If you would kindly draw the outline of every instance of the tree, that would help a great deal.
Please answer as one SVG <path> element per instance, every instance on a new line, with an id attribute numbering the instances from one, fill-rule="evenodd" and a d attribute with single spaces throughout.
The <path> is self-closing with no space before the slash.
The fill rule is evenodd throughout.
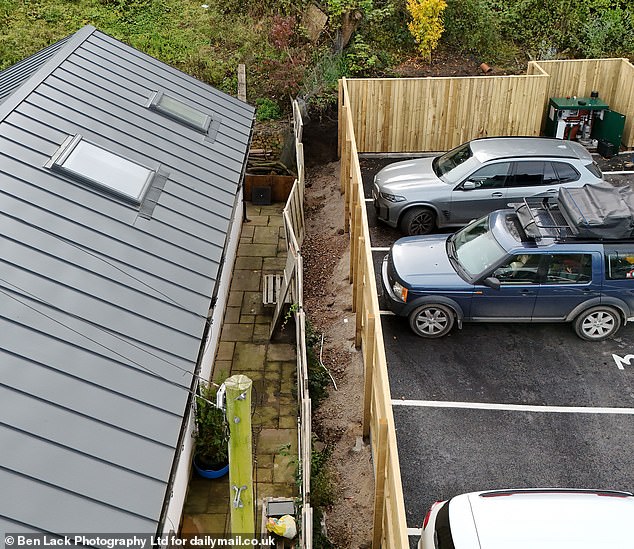
<path id="1" fill-rule="evenodd" d="M 442 15 L 447 5 L 446 0 L 407 0 L 407 8 L 412 18 L 408 25 L 408 29 L 418 44 L 418 48 L 421 54 L 427 58 L 431 58 L 431 53 L 435 49 L 444 30 Z"/>

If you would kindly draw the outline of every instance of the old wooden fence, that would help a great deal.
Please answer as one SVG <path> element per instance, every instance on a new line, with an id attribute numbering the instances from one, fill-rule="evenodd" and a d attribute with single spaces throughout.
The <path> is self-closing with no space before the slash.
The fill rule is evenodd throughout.
<path id="1" fill-rule="evenodd" d="M 347 104 L 355 133 L 358 152 L 411 152 L 447 150 L 473 138 L 500 135 L 539 135 L 544 123 L 548 98 L 566 96 L 586 97 L 596 90 L 611 109 L 626 115 L 626 125 L 622 140 L 625 147 L 634 147 L 634 66 L 625 59 L 530 61 L 525 75 L 499 76 L 393 79 L 343 79 L 340 85 L 347 88 L 349 100 Z M 340 102 L 339 127 L 343 125 Z"/>
<path id="2" fill-rule="evenodd" d="M 298 428 L 298 453 L 301 476 L 301 491 L 302 510 L 299 534 L 299 548 L 304 549 L 311 549 L 313 538 L 312 526 L 313 512 L 310 502 L 310 488 L 312 441 L 311 416 L 311 401 L 308 385 L 308 374 L 306 340 L 306 321 L 303 309 L 303 263 L 301 253 L 301 245 L 305 235 L 304 212 L 304 177 L 305 171 L 302 138 L 302 119 L 297 102 L 293 101 L 293 120 L 297 175 L 283 211 L 283 216 L 287 248 L 287 259 L 270 331 L 271 336 L 281 320 L 286 305 L 290 302 L 296 326 L 297 392 L 299 413 Z"/>

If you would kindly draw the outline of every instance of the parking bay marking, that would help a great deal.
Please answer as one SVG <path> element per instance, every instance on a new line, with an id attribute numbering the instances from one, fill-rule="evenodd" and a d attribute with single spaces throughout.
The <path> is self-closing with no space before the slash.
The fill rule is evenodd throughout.
<path id="1" fill-rule="evenodd" d="M 529 405 L 508 404 L 494 403 L 468 402 L 436 401 L 422 400 L 392 399 L 392 406 L 426 407 L 487 410 L 506 411 L 536 412 L 541 413 L 570 413 L 603 414 L 634 415 L 634 408 L 615 408 L 593 407 L 559 406 Z"/>
<path id="2" fill-rule="evenodd" d="M 622 357 L 618 356 L 620 355 L 612 354 L 612 356 L 615 361 L 617 368 L 621 370 L 625 370 L 624 365 L 626 365 L 630 366 L 631 364 L 632 359 L 634 359 L 634 354 L 629 354 Z"/>

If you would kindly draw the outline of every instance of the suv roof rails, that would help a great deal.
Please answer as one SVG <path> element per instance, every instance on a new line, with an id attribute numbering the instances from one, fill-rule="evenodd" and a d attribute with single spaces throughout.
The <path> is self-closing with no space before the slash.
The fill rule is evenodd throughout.
<path id="1" fill-rule="evenodd" d="M 527 236 L 539 243 L 545 239 L 560 241 L 570 240 L 601 241 L 634 241 L 634 193 L 628 188 L 617 188 L 607 183 L 599 185 L 586 185 L 580 188 L 560 188 L 558 197 L 527 197 L 520 203 L 509 204 L 515 211 L 519 221 Z"/>
<path id="2" fill-rule="evenodd" d="M 519 221 L 527 236 L 537 241 L 545 239 L 553 239 L 558 240 L 573 237 L 572 230 L 559 210 L 556 203 L 554 203 L 548 198 L 526 197 L 522 203 L 514 203 L 508 205 L 513 207 L 517 215 Z"/>

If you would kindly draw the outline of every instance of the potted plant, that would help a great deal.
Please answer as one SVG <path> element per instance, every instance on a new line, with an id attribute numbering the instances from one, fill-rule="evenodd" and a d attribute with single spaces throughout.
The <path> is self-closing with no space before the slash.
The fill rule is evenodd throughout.
<path id="1" fill-rule="evenodd" d="M 216 389 L 211 383 L 199 387 L 199 394 L 196 398 L 196 409 L 195 413 L 196 431 L 194 458 L 194 466 L 198 474 L 206 478 L 217 478 L 227 474 L 229 469 L 228 458 L 228 447 L 229 433 L 224 411 L 215 405 L 216 397 Z"/>

